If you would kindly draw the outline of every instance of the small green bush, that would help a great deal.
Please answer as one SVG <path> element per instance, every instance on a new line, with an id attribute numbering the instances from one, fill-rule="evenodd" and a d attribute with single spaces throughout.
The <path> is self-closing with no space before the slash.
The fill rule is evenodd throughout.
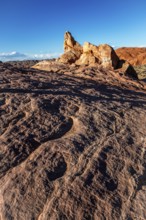
<path id="1" fill-rule="evenodd" d="M 140 79 L 146 79 L 146 65 L 142 65 L 138 66 L 134 66 L 134 68 L 137 74 L 139 80 Z"/>

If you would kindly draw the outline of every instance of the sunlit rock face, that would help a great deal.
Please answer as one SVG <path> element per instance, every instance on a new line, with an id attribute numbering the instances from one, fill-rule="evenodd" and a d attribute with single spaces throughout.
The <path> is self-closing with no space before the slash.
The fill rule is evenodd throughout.
<path id="1" fill-rule="evenodd" d="M 66 32 L 64 36 L 64 54 L 59 58 L 59 62 L 64 63 L 69 63 L 69 64 L 73 63 L 79 58 L 82 53 L 83 50 L 81 45 L 74 39 L 70 32 Z"/>
<path id="2" fill-rule="evenodd" d="M 66 32 L 64 36 L 64 53 L 58 58 L 56 60 L 42 61 L 33 66 L 33 68 L 43 70 L 55 72 L 69 72 L 73 70 L 72 66 L 77 66 L 79 70 L 77 71 L 80 71 L 82 66 L 95 67 L 98 69 L 103 68 L 107 70 L 116 70 L 116 72 L 121 72 L 121 75 L 126 75 L 132 77 L 136 77 L 137 79 L 137 74 L 131 64 L 127 61 L 121 58 L 120 60 L 115 50 L 109 45 L 107 44 L 102 44 L 97 46 L 92 44 L 88 42 L 85 42 L 82 47 L 74 38 L 70 32 Z M 64 69 L 68 69 L 67 71 Z"/>
<path id="3" fill-rule="evenodd" d="M 64 54 L 60 57 L 58 61 L 62 63 L 66 63 L 72 64 L 70 63 L 75 63 L 78 65 L 94 65 L 99 64 L 103 66 L 105 68 L 114 68 L 114 69 L 118 67 L 118 62 L 119 60 L 113 48 L 110 46 L 106 44 L 96 46 L 90 43 L 86 42 L 84 43 L 83 47 L 74 39 L 70 32 L 66 32 L 64 38 Z"/>

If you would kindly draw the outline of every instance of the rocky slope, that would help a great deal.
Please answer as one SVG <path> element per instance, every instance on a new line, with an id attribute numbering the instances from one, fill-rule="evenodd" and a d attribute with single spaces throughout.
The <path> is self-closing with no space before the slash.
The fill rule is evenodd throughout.
<path id="1" fill-rule="evenodd" d="M 146 202 L 146 83 L 130 79 L 111 70 L 99 69 L 92 67 L 82 67 L 78 69 L 74 66 L 67 66 L 59 72 L 65 73 L 55 73 L 31 69 L 16 68 L 16 66 L 1 63 L 0 66 L 0 220 L 47 220 L 51 219 L 55 220 L 72 220 L 77 219 L 90 220 L 119 220 L 146 219 L 145 200 Z"/>
<path id="2" fill-rule="evenodd" d="M 135 66 L 139 65 L 143 65 L 146 64 L 146 48 L 140 48 L 121 47 L 123 48 L 118 48 L 116 51 L 116 53 L 119 57 L 121 59 L 127 60 L 130 64 Z"/>

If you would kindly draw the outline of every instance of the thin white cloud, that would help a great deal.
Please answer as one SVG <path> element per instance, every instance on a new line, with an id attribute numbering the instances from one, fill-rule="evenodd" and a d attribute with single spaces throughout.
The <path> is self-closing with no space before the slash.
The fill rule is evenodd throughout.
<path id="1" fill-rule="evenodd" d="M 13 52 L 1 53 L 0 54 L 1 57 L 10 57 L 21 56 L 25 56 L 27 55 L 14 51 Z"/>
<path id="2" fill-rule="evenodd" d="M 56 58 L 61 55 L 58 53 L 46 53 L 30 54 L 25 54 L 14 51 L 10 52 L 4 53 L 6 52 L 0 53 L 0 61 L 6 62 L 7 61 L 11 61 L 18 60 L 18 61 L 35 59 L 38 60 L 36 59 L 40 60 L 47 59 Z"/>
<path id="3" fill-rule="evenodd" d="M 42 54 L 37 54 L 29 55 L 33 58 L 40 59 L 46 59 L 55 58 L 59 56 L 61 54 L 57 53 L 44 53 L 46 54 L 40 53 Z"/>
<path id="4" fill-rule="evenodd" d="M 146 45 L 141 45 L 137 47 L 143 48 L 146 48 Z"/>

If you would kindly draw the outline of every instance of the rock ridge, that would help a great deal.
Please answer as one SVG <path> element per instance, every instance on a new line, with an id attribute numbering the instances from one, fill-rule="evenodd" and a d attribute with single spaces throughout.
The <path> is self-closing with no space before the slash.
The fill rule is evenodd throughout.
<path id="1" fill-rule="evenodd" d="M 61 69 L 61 65 L 77 66 L 80 69 L 81 66 L 95 67 L 98 69 L 102 68 L 110 70 L 117 70 L 124 75 L 128 75 L 132 77 L 137 77 L 135 71 L 131 65 L 126 61 L 122 60 L 120 60 L 117 54 L 113 48 L 110 45 L 106 44 L 102 44 L 97 46 L 92 44 L 88 42 L 85 42 L 82 47 L 74 38 L 70 32 L 65 32 L 64 39 L 64 53 L 58 58 L 53 62 L 48 61 L 44 61 L 40 62 L 32 67 L 38 69 L 43 70 L 52 71 L 53 69 L 57 71 L 55 72 L 59 72 L 63 69 Z"/>
<path id="2" fill-rule="evenodd" d="M 83 46 L 82 46 L 75 40 L 70 32 L 66 32 L 64 36 L 64 53 L 58 60 L 59 62 L 64 63 L 70 63 L 68 64 L 74 63 L 78 65 L 101 65 L 106 68 L 117 68 L 119 59 L 115 52 L 113 48 L 107 44 L 102 44 L 98 46 L 92 44 L 88 42 L 85 42 Z M 74 54 L 75 56 L 72 55 Z M 71 58 L 72 56 L 72 60 Z"/>

